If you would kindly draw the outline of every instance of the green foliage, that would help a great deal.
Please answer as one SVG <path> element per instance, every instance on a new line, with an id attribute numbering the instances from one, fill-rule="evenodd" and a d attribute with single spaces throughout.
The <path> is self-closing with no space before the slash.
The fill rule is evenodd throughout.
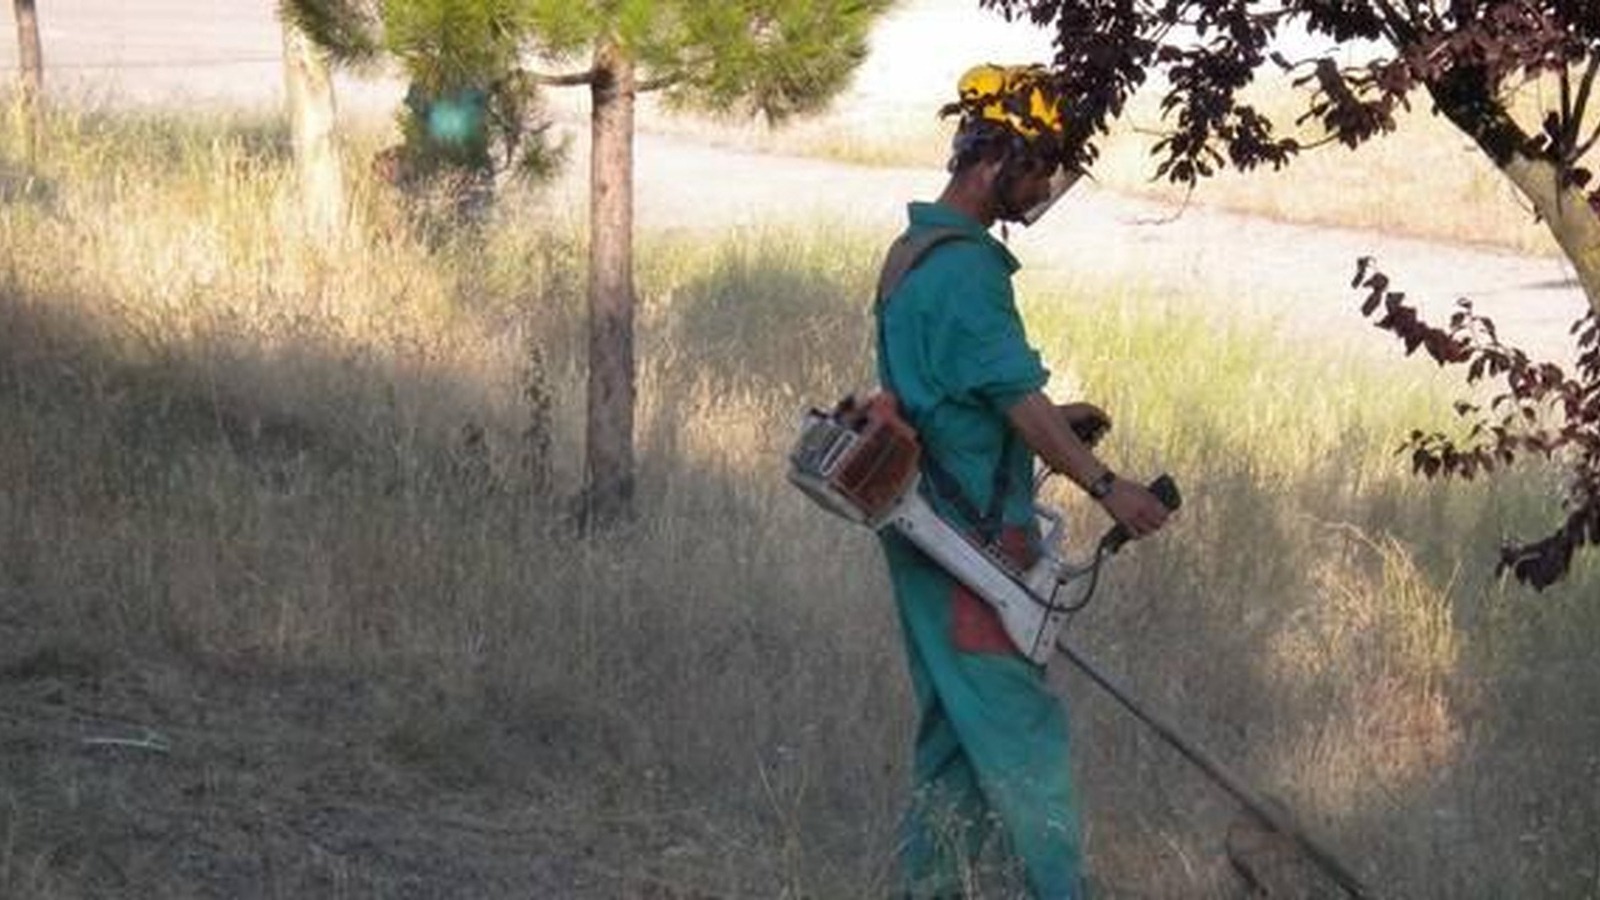
<path id="1" fill-rule="evenodd" d="M 426 181 L 439 174 L 462 173 L 474 178 L 503 170 L 537 177 L 552 170 L 560 152 L 544 139 L 548 123 L 543 117 L 537 87 L 521 73 L 519 59 L 533 24 L 532 9 L 524 0 L 385 0 L 380 4 L 354 0 L 282 0 L 281 15 L 304 30 L 339 65 L 364 66 L 386 57 L 398 62 L 411 84 L 400 118 L 403 143 L 395 154 L 397 182 Z"/>
<path id="2" fill-rule="evenodd" d="M 433 95 L 468 87 L 483 87 L 515 68 L 524 37 L 530 27 L 529 4 L 519 0 L 320 0 L 280 0 L 280 14 L 301 29 L 339 65 L 362 66 L 390 57 L 398 60 L 413 85 Z"/>
<path id="3" fill-rule="evenodd" d="M 350 67 L 363 67 L 376 64 L 381 58 L 384 50 L 379 37 L 372 26 L 375 11 L 370 3 L 352 2 L 296 2 L 281 0 L 280 15 L 305 33 L 338 63 Z"/>
<path id="4" fill-rule="evenodd" d="M 489 87 L 513 71 L 530 23 L 521 0 L 390 0 L 384 4 L 382 22 L 385 48 L 401 61 L 414 86 L 436 97 L 457 90 Z"/>
<path id="5" fill-rule="evenodd" d="M 742 109 L 762 114 L 772 121 L 817 111 L 845 87 L 852 72 L 867 55 L 867 34 L 874 19 L 888 8 L 889 0 L 819 0 L 810 3 L 791 0 L 743 0 L 735 3 L 680 3 L 679 30 L 641 48 L 641 58 L 650 59 L 659 54 L 676 57 L 665 66 L 665 75 L 678 77 L 670 89 L 670 99 L 679 105 L 715 109 Z"/>
<path id="6" fill-rule="evenodd" d="M 604 20 L 595 4 L 570 0 L 527 0 L 531 21 L 537 24 L 532 37 L 534 51 L 557 62 L 570 60 L 590 45 L 603 28 Z"/>
<path id="7" fill-rule="evenodd" d="M 733 110 L 764 115 L 772 122 L 818 110 L 845 87 L 852 72 L 867 54 L 867 35 L 874 19 L 889 8 L 892 0 L 727 0 L 709 3 L 697 0 L 529 0 L 527 21 L 532 24 L 529 47 L 557 61 L 570 60 L 605 36 L 613 36 L 638 64 L 645 84 L 664 87 L 673 105 L 711 110 Z"/>
<path id="8" fill-rule="evenodd" d="M 412 85 L 402 117 L 403 165 L 418 175 L 449 167 L 474 171 L 509 168 L 535 174 L 549 172 L 560 158 L 543 137 L 538 78 L 523 68 L 522 59 L 531 53 L 556 64 L 585 66 L 585 56 L 601 39 L 614 39 L 639 67 L 642 89 L 663 88 L 674 107 L 758 114 L 773 122 L 819 110 L 842 89 L 866 55 L 869 26 L 892 0 L 735 0 L 713 3 L 685 0 L 282 0 L 282 14 L 301 28 L 340 65 L 367 66 L 386 56 L 398 61 Z M 583 71 L 568 74 L 582 84 Z"/>

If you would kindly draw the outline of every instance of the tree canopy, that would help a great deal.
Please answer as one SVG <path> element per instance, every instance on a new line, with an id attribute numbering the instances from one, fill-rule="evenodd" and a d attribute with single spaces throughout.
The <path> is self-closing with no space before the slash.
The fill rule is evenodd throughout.
<path id="1" fill-rule="evenodd" d="M 712 3 L 680 0 L 282 0 L 282 12 L 345 67 L 364 68 L 395 59 L 411 86 L 402 128 L 412 160 L 426 170 L 440 164 L 547 171 L 557 159 L 544 139 L 538 97 L 540 88 L 585 85 L 593 79 L 592 52 L 602 39 L 624 48 L 639 72 L 638 91 L 661 91 L 674 108 L 762 115 L 772 123 L 820 109 L 842 89 L 866 53 L 866 34 L 871 21 L 889 5 L 888 0 L 736 0 Z"/>
<path id="2" fill-rule="evenodd" d="M 641 73 L 640 90 L 663 89 L 669 102 L 681 108 L 764 115 L 772 122 L 819 110 L 844 87 L 867 52 L 866 37 L 871 22 L 890 5 L 886 0 L 727 0 L 611 0 L 605 2 L 562 0 L 530 0 L 526 6 L 534 50 L 550 61 L 583 63 L 586 53 L 605 35 L 628 48 Z"/>
<path id="3" fill-rule="evenodd" d="M 1295 124 L 1314 118 L 1332 139 L 1352 147 L 1396 128 L 1395 114 L 1419 89 L 1432 95 L 1437 108 L 1482 145 L 1498 163 L 1520 150 L 1559 163 L 1573 181 L 1588 182 L 1575 165 L 1595 143 L 1595 134 L 1580 131 L 1600 60 L 1600 0 L 1174 0 L 1130 2 L 1123 0 L 980 0 L 981 5 L 1055 29 L 1057 52 L 1053 66 L 1074 121 L 1085 123 L 1085 151 L 1092 156 L 1094 133 L 1103 133 L 1134 92 L 1161 71 L 1170 82 L 1162 104 L 1175 126 L 1156 148 L 1163 157 L 1160 174 L 1189 183 L 1222 167 L 1283 166 L 1304 147 L 1238 95 L 1268 65 L 1298 73 L 1297 84 L 1308 87 L 1306 112 Z M 1519 79 L 1548 73 L 1561 80 L 1562 105 L 1531 131 L 1507 120 L 1507 90 Z M 1281 36 L 1296 30 L 1341 43 L 1367 40 L 1389 51 L 1360 65 L 1342 65 L 1331 55 L 1289 60 L 1274 48 Z"/>

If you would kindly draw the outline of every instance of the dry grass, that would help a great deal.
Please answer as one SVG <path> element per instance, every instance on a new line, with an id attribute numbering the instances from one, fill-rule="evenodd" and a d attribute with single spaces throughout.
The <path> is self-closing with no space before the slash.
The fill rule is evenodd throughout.
<path id="1" fill-rule="evenodd" d="M 643 235 L 639 521 L 587 542 L 566 526 L 582 431 L 581 238 L 530 196 L 477 229 L 423 229 L 375 186 L 362 184 L 349 234 L 325 247 L 295 236 L 281 135 L 270 126 L 73 116 L 55 121 L 44 161 L 29 167 L 7 146 L 0 221 L 0 603 L 5 631 L 37 647 L 80 646 L 112 674 L 137 663 L 171 675 L 98 695 L 130 703 L 123 716 L 165 729 L 225 672 L 241 697 L 300 697 L 329 711 L 314 717 L 232 701 L 262 737 L 218 752 L 248 760 L 269 747 L 285 785 L 333 757 L 423 836 L 462 821 L 531 842 L 530 815 L 554 854 L 587 847 L 583 875 L 539 885 L 572 896 L 874 896 L 885 888 L 911 722 L 886 585 L 871 540 L 820 515 L 782 482 L 782 456 L 796 410 L 868 382 L 867 328 L 862 314 L 875 248 L 838 228 L 741 234 L 719 244 Z M 1569 584 L 1536 599 L 1497 583 L 1488 566 L 1498 536 L 1551 521 L 1551 476 L 1534 470 L 1478 486 L 1415 481 L 1390 451 L 1406 428 L 1444 420 L 1448 384 L 1418 381 L 1415 368 L 1361 372 L 1242 324 L 1175 320 L 1122 286 L 1076 288 L 1124 312 L 1106 316 L 1071 291 L 1040 297 L 1027 311 L 1036 336 L 1064 374 L 1118 417 L 1109 454 L 1128 472 L 1176 472 L 1190 504 L 1170 533 L 1125 555 L 1101 599 L 1074 626 L 1078 640 L 1220 755 L 1239 764 L 1331 836 L 1390 897 L 1587 896 L 1600 815 L 1593 801 L 1595 595 L 1600 573 L 1591 559 Z M 1094 867 L 1112 897 L 1234 897 L 1220 858 L 1227 803 L 1084 684 L 1064 673 L 1075 704 Z M 21 741 L 4 758 L 17 783 L 0 836 L 0 887 L 22 896 L 76 896 L 103 876 L 62 847 L 160 831 L 180 819 L 130 817 L 120 794 L 70 806 L 102 782 L 38 762 Z M 307 855 L 308 825 L 283 813 L 269 847 L 308 884 L 380 895 L 398 889 L 396 864 L 352 838 L 334 857 Z M 220 863 L 200 874 L 110 845 L 103 855 L 143 894 L 213 894 L 252 884 Z M 511 839 L 453 846 L 447 878 L 483 895 L 527 896 L 528 885 L 481 880 L 529 851 Z M 246 804 L 175 792 L 170 810 L 201 810 L 216 833 L 250 833 L 243 811 L 285 801 L 257 778 Z M 0 662 L 8 678 L 38 691 L 40 663 L 17 642 Z M 349 783 L 317 782 L 306 794 L 350 810 Z"/>

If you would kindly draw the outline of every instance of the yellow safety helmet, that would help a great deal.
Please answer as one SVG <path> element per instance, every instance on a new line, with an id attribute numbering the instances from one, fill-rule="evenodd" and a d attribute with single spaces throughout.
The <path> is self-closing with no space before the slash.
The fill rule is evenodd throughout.
<path id="1" fill-rule="evenodd" d="M 969 69 L 958 81 L 958 101 L 941 108 L 941 116 L 960 115 L 959 129 L 965 131 L 985 127 L 999 127 L 1029 142 L 1042 138 L 1055 142 L 1061 141 L 1063 126 L 1056 93 L 1050 82 L 1048 69 L 1041 65 L 1006 66 L 983 64 Z"/>
<path id="2" fill-rule="evenodd" d="M 940 115 L 960 117 L 952 145 L 951 171 L 955 171 L 964 157 L 998 138 L 1008 144 L 1007 165 L 1002 171 L 999 193 L 1005 197 L 1005 184 L 1015 176 L 1017 163 L 1045 162 L 1052 171 L 1048 196 L 1027 209 L 1011 208 L 1009 197 L 1003 202 L 999 218 L 1028 225 L 1035 223 L 1071 188 L 1083 172 L 1069 159 L 1065 125 L 1060 108 L 1060 96 L 1050 78 L 1049 70 L 1042 65 L 1001 66 L 987 63 L 967 70 L 958 81 L 958 100 L 941 108 Z"/>

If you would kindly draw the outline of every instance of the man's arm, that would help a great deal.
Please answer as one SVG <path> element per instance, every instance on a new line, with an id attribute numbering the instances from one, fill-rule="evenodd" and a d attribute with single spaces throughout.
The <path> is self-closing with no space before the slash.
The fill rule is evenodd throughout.
<path id="1" fill-rule="evenodd" d="M 1114 520 L 1124 525 L 1137 537 L 1143 537 L 1160 528 L 1165 522 L 1169 513 L 1165 505 L 1143 486 L 1115 475 L 1075 435 L 1061 409 L 1054 405 L 1042 391 L 1034 391 L 1012 404 L 1006 411 L 1007 417 L 1027 445 L 1054 471 L 1064 474 L 1087 492 L 1098 483 L 1109 482 L 1109 490 L 1097 500 Z"/>

